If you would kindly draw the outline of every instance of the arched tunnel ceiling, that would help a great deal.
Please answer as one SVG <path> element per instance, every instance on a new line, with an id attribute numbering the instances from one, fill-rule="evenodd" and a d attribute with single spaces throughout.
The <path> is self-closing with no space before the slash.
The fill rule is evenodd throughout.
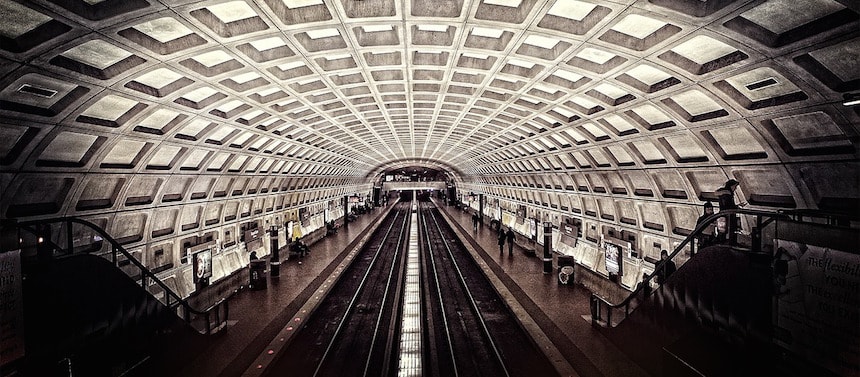
<path id="1" fill-rule="evenodd" d="M 98 1 L 52 0 L 24 1 L 0 0 L 0 136 L 0 190 L 20 191 L 45 173 L 121 173 L 245 175 L 281 174 L 363 178 L 404 161 L 425 161 L 473 177 L 596 170 L 641 169 L 723 172 L 721 177 L 703 179 L 711 186 L 732 173 L 727 167 L 765 166 L 769 172 L 761 185 L 800 180 L 798 170 L 786 171 L 773 167 L 800 162 L 813 173 L 819 165 L 837 163 L 824 176 L 849 166 L 848 188 L 856 182 L 858 108 L 842 106 L 844 94 L 860 89 L 860 38 L 857 3 L 837 0 L 676 0 L 581 1 L 577 0 L 268 0 L 254 1 L 110 0 Z M 811 194 L 783 187 L 778 193 L 802 202 Z M 685 188 L 704 178 L 685 175 Z M 844 186 L 831 189 L 845 197 Z M 135 181 L 125 180 L 115 184 L 132 186 Z"/>

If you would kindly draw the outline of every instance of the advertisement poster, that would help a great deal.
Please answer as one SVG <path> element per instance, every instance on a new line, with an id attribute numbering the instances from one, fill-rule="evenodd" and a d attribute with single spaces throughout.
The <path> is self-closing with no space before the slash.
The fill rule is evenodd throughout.
<path id="1" fill-rule="evenodd" d="M 261 230 L 257 228 L 245 231 L 245 235 L 244 235 L 246 247 L 247 251 L 252 251 L 263 247 L 262 234 Z"/>
<path id="2" fill-rule="evenodd" d="M 620 275 L 620 269 L 621 247 L 612 243 L 603 241 L 605 260 L 606 268 L 609 274 Z"/>
<path id="3" fill-rule="evenodd" d="M 578 227 L 575 226 L 568 223 L 562 223 L 560 227 L 561 238 L 560 242 L 571 247 L 575 247 L 576 246 L 578 231 Z"/>
<path id="4" fill-rule="evenodd" d="M 212 276 L 212 256 L 211 249 L 207 249 L 202 251 L 195 253 L 193 257 L 193 274 L 195 283 L 204 282 Z"/>
<path id="5" fill-rule="evenodd" d="M 774 330 L 775 343 L 796 354 L 839 375 L 860 375 L 860 363 L 857 358 L 860 353 L 860 255 L 838 250 L 783 240 L 774 240 L 777 247 L 774 266 L 775 303 Z"/>
<path id="6" fill-rule="evenodd" d="M 24 356 L 25 349 L 24 328 L 23 298 L 22 293 L 22 276 L 20 256 L 20 250 L 0 253 L 0 297 L 3 297 L 0 301 L 0 369 L 5 365 Z"/>

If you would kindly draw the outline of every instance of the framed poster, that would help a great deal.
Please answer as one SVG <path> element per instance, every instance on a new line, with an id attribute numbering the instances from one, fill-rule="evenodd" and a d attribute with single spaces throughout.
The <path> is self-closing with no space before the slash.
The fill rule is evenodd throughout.
<path id="1" fill-rule="evenodd" d="M 253 228 L 255 229 L 246 230 L 244 236 L 244 241 L 246 245 L 246 250 L 249 252 L 263 247 L 262 234 L 263 232 L 258 228 Z"/>
<path id="2" fill-rule="evenodd" d="M 560 224 L 560 229 L 559 227 L 561 237 L 560 242 L 571 247 L 576 247 L 577 238 L 579 231 L 578 227 L 569 223 L 564 222 Z"/>
<path id="3" fill-rule="evenodd" d="M 603 244 L 604 253 L 606 269 L 610 275 L 622 275 L 621 265 L 622 251 L 622 247 L 613 243 L 604 241 Z"/>
<path id="4" fill-rule="evenodd" d="M 206 249 L 193 254 L 193 279 L 195 283 L 207 282 L 212 275 L 212 254 L 211 249 Z"/>

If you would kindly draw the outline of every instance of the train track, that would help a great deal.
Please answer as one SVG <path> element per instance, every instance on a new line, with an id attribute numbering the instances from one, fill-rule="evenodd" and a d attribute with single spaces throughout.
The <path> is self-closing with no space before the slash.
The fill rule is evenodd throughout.
<path id="1" fill-rule="evenodd" d="M 541 351 L 536 347 L 453 232 L 432 203 L 399 203 L 344 273 L 316 310 L 303 324 L 280 357 L 267 371 L 268 376 L 410 376 L 553 376 L 558 375 Z"/>
<path id="2" fill-rule="evenodd" d="M 433 343 L 426 358 L 434 361 L 435 370 L 426 375 L 441 376 L 553 376 L 558 375 L 546 357 L 521 327 L 516 318 L 493 288 L 484 274 L 433 204 L 422 204 L 421 218 L 422 234 L 428 248 L 424 254 L 426 270 L 425 296 L 434 298 L 426 302 L 428 317 L 432 317 L 435 329 L 429 336 Z"/>
<path id="3" fill-rule="evenodd" d="M 398 315 L 396 305 L 402 280 L 403 250 L 407 241 L 410 207 L 408 203 L 400 203 L 381 226 L 371 240 L 342 275 L 337 284 L 305 323 L 277 362 L 269 368 L 266 375 L 275 376 L 285 375 L 296 376 L 379 376 L 388 374 L 393 344 L 393 333 Z"/>

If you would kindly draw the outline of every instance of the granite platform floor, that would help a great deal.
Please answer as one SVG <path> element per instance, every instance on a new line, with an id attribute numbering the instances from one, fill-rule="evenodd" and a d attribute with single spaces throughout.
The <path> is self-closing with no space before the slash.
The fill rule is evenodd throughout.
<path id="1" fill-rule="evenodd" d="M 389 208 L 378 208 L 312 245 L 310 255 L 304 258 L 293 258 L 281 265 L 281 277 L 269 278 L 267 290 L 241 290 L 230 302 L 230 326 L 219 334 L 208 337 L 198 337 L 192 342 L 177 342 L 162 349 L 159 354 L 154 354 L 149 366 L 142 369 L 146 375 L 201 376 L 240 376 L 251 368 L 257 357 L 298 312 L 300 308 L 327 278 L 356 242 L 369 231 L 374 223 Z M 464 243 L 470 243 L 492 272 L 533 319 L 573 369 L 572 375 L 587 376 L 649 376 L 644 370 L 633 362 L 587 321 L 582 318 L 589 313 L 589 293 L 585 288 L 574 285 L 559 285 L 555 274 L 544 274 L 542 258 L 527 255 L 522 248 L 515 246 L 513 255 L 499 254 L 495 232 L 486 224 L 473 231 L 470 214 L 450 206 L 440 206 L 465 236 Z M 176 357 L 182 350 L 176 347 L 189 347 L 187 357 Z"/>
<path id="2" fill-rule="evenodd" d="M 557 254 L 553 256 L 553 273 L 547 274 L 543 272 L 542 249 L 531 257 L 522 247 L 514 246 L 513 254 L 509 256 L 507 244 L 503 253 L 499 253 L 496 231 L 487 224 L 480 225 L 475 232 L 470 213 L 451 206 L 440 205 L 441 209 L 458 225 L 467 242 L 471 239 L 479 246 L 478 253 L 533 319 L 570 364 L 579 376 L 649 376 L 647 372 L 629 358 L 596 329 L 582 316 L 590 314 L 589 300 L 590 292 L 580 285 L 559 285 L 555 271 Z"/>
<path id="3" fill-rule="evenodd" d="M 227 328 L 213 335 L 182 334 L 166 339 L 158 349 L 153 350 L 151 358 L 130 375 L 139 376 L 241 376 L 258 355 L 290 320 L 330 271 L 344 256 L 347 249 L 367 232 L 371 226 L 387 208 L 377 208 L 360 216 L 353 222 L 339 228 L 337 233 L 323 238 L 311 246 L 309 255 L 302 257 L 292 256 L 281 264 L 279 277 L 267 276 L 267 288 L 262 290 L 241 289 L 229 302 L 229 319 Z M 248 274 L 247 269 L 238 273 Z"/>

